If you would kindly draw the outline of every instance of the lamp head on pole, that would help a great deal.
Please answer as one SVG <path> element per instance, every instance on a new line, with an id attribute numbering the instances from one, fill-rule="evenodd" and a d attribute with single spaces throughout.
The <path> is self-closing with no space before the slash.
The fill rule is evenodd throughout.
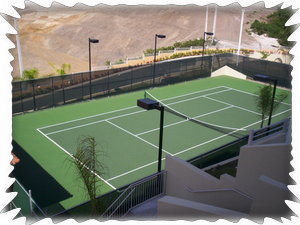
<path id="1" fill-rule="evenodd" d="M 155 36 L 159 38 L 166 38 L 166 35 L 160 34 L 156 34 Z"/>
<path id="2" fill-rule="evenodd" d="M 215 33 L 212 32 L 204 32 L 204 34 L 211 36 Z"/>
<path id="3" fill-rule="evenodd" d="M 275 79 L 267 75 L 259 74 L 255 74 L 253 77 L 253 79 L 258 81 L 267 82 L 271 81 L 273 82 L 277 79 Z"/>
<path id="4" fill-rule="evenodd" d="M 100 40 L 96 39 L 89 38 L 89 42 L 92 43 L 99 43 L 99 41 Z"/>
<path id="5" fill-rule="evenodd" d="M 138 106 L 146 110 L 159 109 L 159 104 L 158 102 L 148 98 L 143 98 L 145 99 L 141 99 L 137 100 L 137 106 Z"/>

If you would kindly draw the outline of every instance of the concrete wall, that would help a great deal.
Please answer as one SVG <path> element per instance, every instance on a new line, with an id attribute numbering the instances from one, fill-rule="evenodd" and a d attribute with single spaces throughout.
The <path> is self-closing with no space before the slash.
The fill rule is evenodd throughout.
<path id="1" fill-rule="evenodd" d="M 234 190 L 234 180 L 228 175 L 221 176 L 220 180 L 197 168 L 181 159 L 167 155 L 166 158 L 166 168 L 167 172 L 166 185 L 166 195 L 171 196 L 182 198 L 187 200 L 199 202 L 219 207 L 246 213 L 250 212 L 251 200 L 249 197 L 242 195 Z"/>
<path id="2" fill-rule="evenodd" d="M 290 162 L 291 158 L 291 144 L 280 144 L 276 143 L 274 144 L 252 145 L 247 145 L 242 147 L 240 153 L 240 159 L 238 163 L 238 167 L 236 179 L 236 188 L 244 192 L 253 197 L 253 201 L 251 209 L 251 215 L 285 215 L 290 211 L 284 201 L 287 200 L 292 200 L 293 197 L 287 187 L 287 184 L 291 184 L 291 180 L 289 173 L 291 170 Z"/>
<path id="3" fill-rule="evenodd" d="M 249 215 L 242 213 L 235 211 L 217 207 L 210 205 L 197 202 L 170 196 L 166 196 L 158 200 L 158 218 L 163 219 L 200 219 L 215 220 L 214 218 L 244 218 Z"/>
<path id="4" fill-rule="evenodd" d="M 246 80 L 246 75 L 243 74 L 227 66 L 223 66 L 223 67 L 213 72 L 211 76 L 214 77 L 224 75 L 232 76 L 233 77 Z"/>
<path id="5" fill-rule="evenodd" d="M 289 175 L 292 169 L 290 165 L 292 144 L 286 143 L 283 132 L 268 137 L 267 140 L 263 139 L 254 142 L 241 148 L 239 158 L 236 177 L 234 178 L 226 174 L 224 174 L 218 179 L 182 160 L 176 157 L 166 156 L 166 169 L 167 173 L 166 182 L 166 196 L 158 202 L 158 212 L 160 216 L 168 216 L 175 215 L 179 217 L 188 215 L 192 216 L 196 215 L 201 216 L 208 216 L 217 215 L 215 209 L 209 212 L 209 207 L 216 207 L 222 209 L 232 210 L 233 216 L 237 213 L 247 214 L 253 218 L 259 218 L 268 216 L 273 217 L 286 216 L 291 212 L 284 200 L 293 200 L 294 198 L 287 186 L 292 181 Z M 207 207 L 206 211 L 202 207 Z"/>

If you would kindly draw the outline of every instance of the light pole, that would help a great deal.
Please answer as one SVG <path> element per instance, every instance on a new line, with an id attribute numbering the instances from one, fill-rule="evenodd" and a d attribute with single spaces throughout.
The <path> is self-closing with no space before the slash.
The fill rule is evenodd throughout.
<path id="1" fill-rule="evenodd" d="M 90 95 L 90 99 L 92 99 L 92 87 L 91 82 L 92 78 L 91 73 L 91 43 L 99 43 L 99 40 L 95 39 L 88 38 L 90 39 L 88 39 L 89 41 L 89 83 Z"/>
<path id="2" fill-rule="evenodd" d="M 163 133 L 164 115 L 164 106 L 161 106 L 158 102 L 148 98 L 143 98 L 145 99 L 141 99 L 137 100 L 137 105 L 142 108 L 147 110 L 151 110 L 156 109 L 160 111 L 160 127 L 159 142 L 158 161 L 158 173 L 161 172 L 162 151 L 163 137 Z"/>
<path id="3" fill-rule="evenodd" d="M 271 122 L 272 115 L 273 109 L 275 98 L 276 89 L 277 85 L 277 79 L 275 79 L 267 75 L 257 74 L 255 74 L 253 78 L 255 79 L 253 80 L 256 80 L 264 82 L 273 82 L 273 90 L 271 104 L 270 112 L 269 113 L 268 126 L 270 126 Z"/>
<path id="4" fill-rule="evenodd" d="M 214 33 L 212 32 L 204 32 L 203 46 L 202 53 L 202 58 L 204 56 L 204 52 L 205 46 L 206 35 L 212 36 Z"/>
<path id="5" fill-rule="evenodd" d="M 156 54 L 157 42 L 157 38 L 166 38 L 166 35 L 160 34 L 155 34 L 155 42 L 154 53 L 153 68 L 153 77 L 152 88 L 154 88 L 155 76 L 155 70 Z"/>

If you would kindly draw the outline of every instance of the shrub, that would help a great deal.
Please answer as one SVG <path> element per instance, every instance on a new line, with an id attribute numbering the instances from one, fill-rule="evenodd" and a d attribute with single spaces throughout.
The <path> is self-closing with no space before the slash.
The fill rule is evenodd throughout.
<path id="1" fill-rule="evenodd" d="M 261 22 L 257 20 L 256 20 L 252 23 L 250 28 L 251 28 L 253 32 L 257 33 L 259 35 L 265 34 L 270 37 L 275 38 L 277 38 L 280 45 L 287 46 L 291 45 L 291 44 L 287 39 L 291 34 L 294 28 L 290 26 L 285 28 L 285 24 L 287 21 L 292 15 L 292 11 L 288 9 L 278 9 L 277 11 L 267 16 L 267 22 Z"/>
<path id="2" fill-rule="evenodd" d="M 39 73 L 37 68 L 31 68 L 33 69 L 25 70 L 23 72 L 23 79 L 33 79 L 37 78 Z"/>

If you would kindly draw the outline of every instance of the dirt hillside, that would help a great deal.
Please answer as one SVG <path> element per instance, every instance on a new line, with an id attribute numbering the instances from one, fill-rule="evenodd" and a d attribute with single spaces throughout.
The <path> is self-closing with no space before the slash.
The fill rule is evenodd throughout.
<path id="1" fill-rule="evenodd" d="M 158 40 L 158 47 L 171 45 L 178 41 L 183 41 L 202 37 L 205 26 L 206 7 L 192 5 L 178 6 L 104 6 L 93 8 L 83 7 L 67 8 L 63 7 L 53 10 L 37 7 L 33 11 L 27 8 L 20 10 L 21 16 L 18 22 L 24 69 L 38 68 L 41 76 L 54 73 L 48 62 L 51 62 L 59 66 L 64 63 L 71 64 L 72 72 L 88 71 L 88 37 L 99 39 L 101 43 L 92 45 L 92 60 L 94 68 L 104 66 L 106 60 L 113 62 L 129 57 L 142 55 L 143 50 L 154 47 L 154 34 L 159 33 L 165 34 L 167 38 Z M 238 4 L 225 7 L 218 7 L 215 36 L 225 46 L 237 48 L 240 26 L 241 8 Z M 252 36 L 246 32 L 253 20 L 268 15 L 276 9 L 267 9 L 259 5 L 246 9 L 244 23 L 242 47 L 262 48 L 261 44 Z M 215 5 L 209 5 L 208 32 L 213 30 L 214 13 Z M 19 76 L 17 52 L 15 48 L 12 53 L 15 58 L 12 64 L 14 68 L 13 75 Z M 15 42 L 15 37 L 10 38 Z"/>

